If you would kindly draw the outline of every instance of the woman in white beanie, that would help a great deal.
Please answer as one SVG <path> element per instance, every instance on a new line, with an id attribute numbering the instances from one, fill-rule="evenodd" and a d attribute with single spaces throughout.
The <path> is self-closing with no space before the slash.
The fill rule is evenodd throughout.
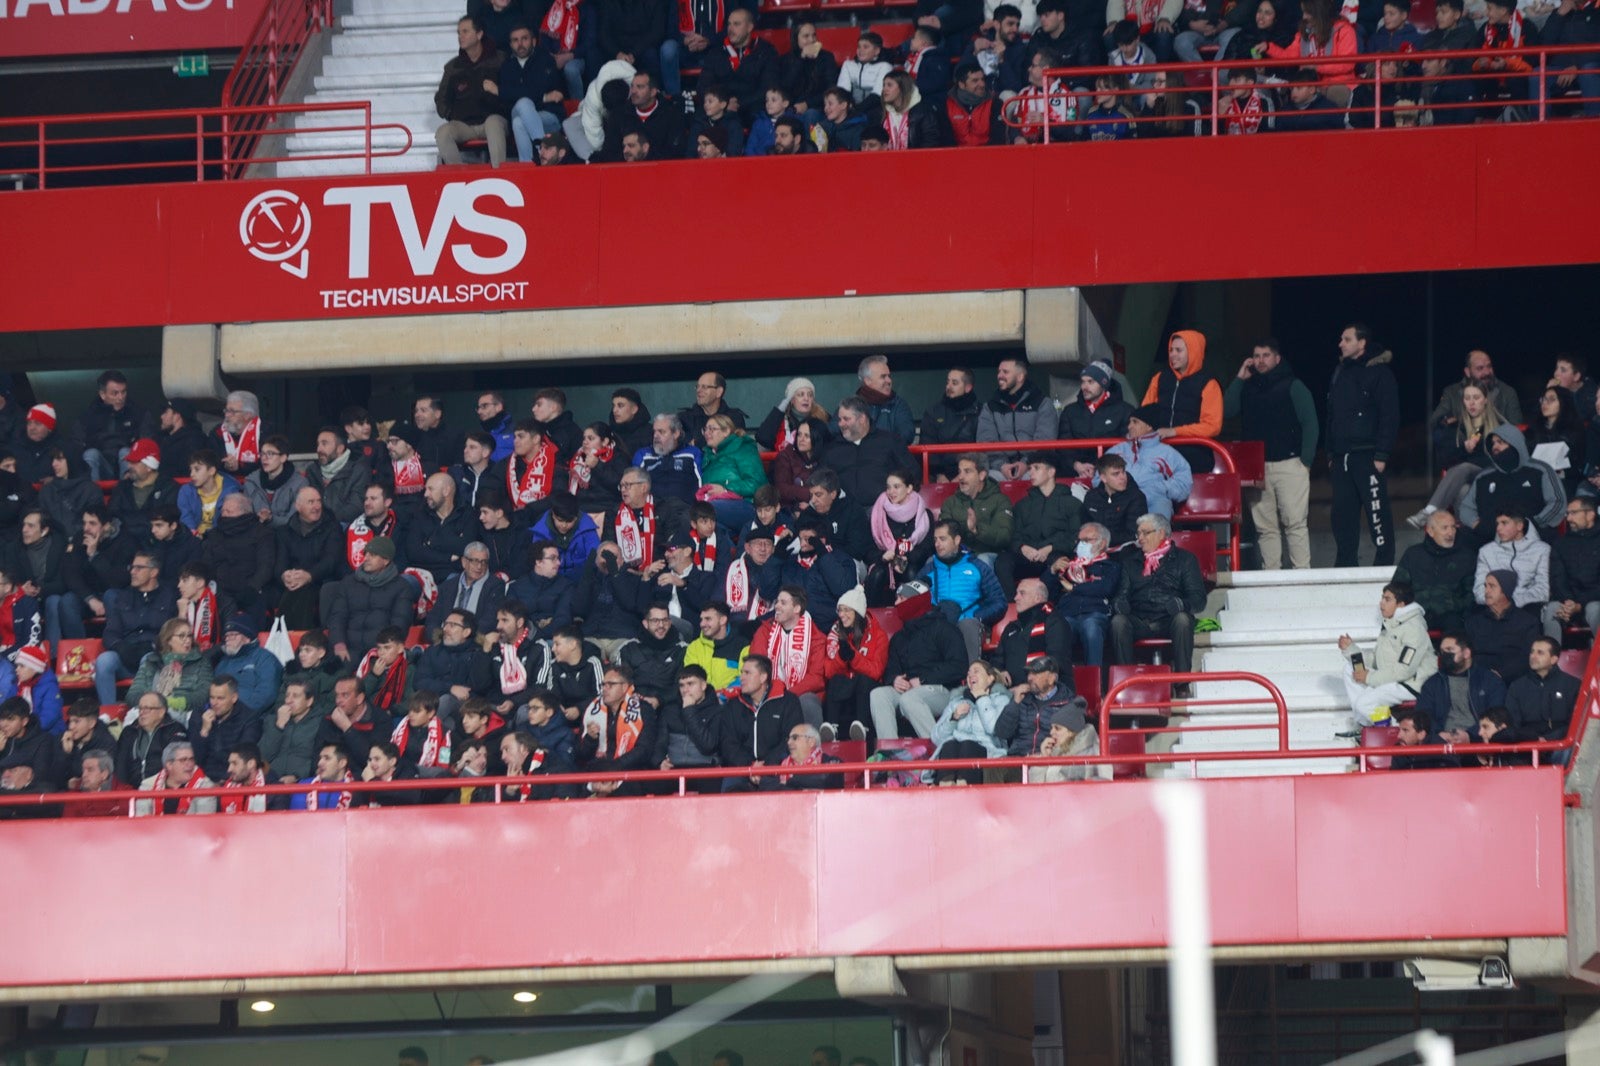
<path id="1" fill-rule="evenodd" d="M 817 402 L 814 383 L 809 378 L 797 377 L 787 383 L 783 400 L 769 412 L 756 433 L 757 440 L 765 450 L 781 451 L 791 442 L 796 428 L 806 419 L 817 419 L 826 424 L 829 420 L 829 413 Z"/>
<path id="2" fill-rule="evenodd" d="M 828 635 L 824 666 L 825 678 L 823 740 L 830 741 L 847 728 L 852 740 L 865 740 L 870 714 L 869 693 L 881 683 L 887 664 L 889 636 L 869 613 L 864 589 L 858 585 L 844 592 L 837 602 L 838 618 Z"/>

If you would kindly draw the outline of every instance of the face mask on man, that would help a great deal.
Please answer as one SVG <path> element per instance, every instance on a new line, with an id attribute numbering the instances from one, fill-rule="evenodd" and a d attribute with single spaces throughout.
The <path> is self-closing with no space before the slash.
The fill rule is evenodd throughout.
<path id="1" fill-rule="evenodd" d="M 1093 558 L 1095 554 L 1095 548 L 1093 544 L 1089 542 L 1079 541 L 1076 546 L 1076 550 L 1075 554 L 1078 559 L 1086 561 Z"/>
<path id="2" fill-rule="evenodd" d="M 1438 661 L 1439 670 L 1452 674 L 1457 674 L 1465 672 L 1465 667 L 1458 655 L 1447 652 L 1441 652 Z"/>

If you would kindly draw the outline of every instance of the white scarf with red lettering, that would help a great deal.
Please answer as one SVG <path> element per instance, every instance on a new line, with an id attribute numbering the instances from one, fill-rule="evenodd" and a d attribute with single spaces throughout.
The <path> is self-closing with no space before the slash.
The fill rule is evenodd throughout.
<path id="1" fill-rule="evenodd" d="M 771 605 L 762 599 L 759 591 L 749 573 L 748 556 L 742 554 L 729 568 L 725 583 L 725 597 L 733 614 L 748 619 L 753 619 L 765 614 Z"/>
<path id="2" fill-rule="evenodd" d="M 697 534 L 691 534 L 695 545 L 693 557 L 693 565 L 704 572 L 715 573 L 719 542 L 718 535 L 714 533 L 710 536 L 703 539 Z"/>
<path id="3" fill-rule="evenodd" d="M 500 640 L 501 660 L 499 675 L 502 695 L 513 695 L 524 690 L 528 682 L 528 673 L 520 655 L 520 646 L 528 638 L 528 632 L 525 628 L 513 641 Z"/>
<path id="4" fill-rule="evenodd" d="M 153 792 L 158 795 L 152 806 L 153 813 L 158 816 L 166 813 L 165 808 L 168 797 L 158 796 L 162 792 L 168 790 L 168 779 L 167 772 L 164 767 L 157 775 L 154 782 Z M 179 787 L 179 791 L 186 791 L 201 787 L 200 783 L 206 780 L 203 769 L 197 767 L 189 780 Z M 184 797 L 177 801 L 176 814 L 186 814 L 192 801 L 192 797 Z"/>
<path id="5" fill-rule="evenodd" d="M 259 792 L 250 796 L 226 797 L 219 800 L 219 813 L 257 812 L 265 810 L 265 796 Z M 248 784 L 241 784 L 230 778 L 224 783 L 223 788 L 231 790 L 241 790 L 247 787 L 252 788 L 264 787 L 267 783 L 264 772 L 259 767 Z M 263 802 L 256 804 L 258 799 Z"/>
<path id="6" fill-rule="evenodd" d="M 450 764 L 450 741 L 439 718 L 436 714 L 428 723 L 422 749 L 418 761 L 418 766 L 448 768 Z M 406 718 L 402 717 L 397 723 L 391 736 L 391 741 L 402 755 L 406 750 L 413 730 Z"/>
<path id="7" fill-rule="evenodd" d="M 1488 49 L 1520 48 L 1523 44 L 1524 30 L 1524 22 L 1521 12 L 1513 9 L 1509 23 L 1502 25 L 1487 22 L 1484 28 L 1483 48 Z"/>
<path id="8" fill-rule="evenodd" d="M 797 762 L 792 755 L 786 756 L 780 765 L 786 767 L 793 767 L 819 765 L 823 762 L 821 747 L 815 747 L 807 758 L 802 762 Z M 787 784 L 792 775 L 782 774 L 778 777 L 781 783 Z"/>
<path id="9" fill-rule="evenodd" d="M 307 810 L 314 811 L 321 809 L 320 791 L 314 790 L 307 794 L 306 803 Z M 353 794 L 348 791 L 341 791 L 335 804 L 335 809 L 345 810 L 349 808 L 353 799 Z M 341 780 L 346 783 L 355 782 L 355 776 L 347 770 Z"/>
<path id="10" fill-rule="evenodd" d="M 260 417 L 256 417 L 249 422 L 237 438 L 229 432 L 225 423 L 219 427 L 219 432 L 225 446 L 227 456 L 235 458 L 241 464 L 255 464 L 259 458 Z"/>
<path id="11" fill-rule="evenodd" d="M 803 613 L 793 628 L 786 633 L 781 626 L 773 622 L 770 626 L 765 654 L 772 663 L 774 672 L 783 682 L 786 688 L 792 689 L 802 681 L 807 673 L 810 652 L 816 628 L 807 613 Z"/>
<path id="12" fill-rule="evenodd" d="M 213 581 L 207 583 L 205 588 L 186 609 L 186 619 L 192 630 L 195 650 L 208 651 L 216 644 L 217 603 L 216 585 Z"/>
<path id="13" fill-rule="evenodd" d="M 1253 90 L 1243 106 L 1231 96 L 1224 111 L 1225 133 L 1230 134 L 1252 134 L 1257 133 L 1264 117 L 1264 112 L 1261 95 Z"/>
<path id="14" fill-rule="evenodd" d="M 392 461 L 394 488 L 397 496 L 421 493 L 424 489 L 425 477 L 420 457 L 414 450 L 406 460 Z"/>
<path id="15" fill-rule="evenodd" d="M 889 146 L 891 150 L 903 150 L 909 148 L 909 108 L 902 112 L 897 112 L 892 108 L 885 108 L 884 115 L 884 121 L 885 129 L 889 139 Z"/>
<path id="16" fill-rule="evenodd" d="M 520 510 L 550 494 L 554 484 L 554 477 L 557 466 L 557 448 L 553 441 L 543 440 L 535 458 L 530 462 L 513 455 L 507 460 L 506 469 L 507 489 L 514 509 Z M 518 463 L 523 464 L 524 470 L 520 477 L 517 473 Z"/>
<path id="17" fill-rule="evenodd" d="M 580 449 L 569 462 L 568 491 L 575 495 L 588 488 L 591 484 L 594 470 L 584 460 L 588 449 Z M 597 465 L 608 463 L 613 458 L 615 449 L 609 445 L 602 445 L 592 453 L 597 457 Z"/>
<path id="18" fill-rule="evenodd" d="M 1030 140 L 1041 138 L 1047 121 L 1050 125 L 1061 125 L 1067 121 L 1067 94 L 1059 81 L 1051 79 L 1042 87 L 1026 86 L 1014 97 L 1018 102 L 1015 113 L 1021 135 Z"/>
<path id="19" fill-rule="evenodd" d="M 356 518 L 347 529 L 346 544 L 347 563 L 352 570 L 359 569 L 365 556 L 367 544 L 377 536 L 391 536 L 395 528 L 395 516 L 393 510 L 388 510 L 385 515 L 381 528 L 375 528 L 369 525 L 364 513 Z"/>
<path id="20" fill-rule="evenodd" d="M 550 7 L 541 27 L 543 32 L 558 42 L 560 52 L 573 52 L 578 38 L 580 19 L 580 0 L 556 0 Z"/>
<path id="21" fill-rule="evenodd" d="M 624 564 L 630 568 L 645 569 L 652 563 L 654 551 L 655 513 L 652 495 L 647 498 L 644 508 L 637 513 L 625 504 L 620 506 L 614 521 L 616 539 Z"/>

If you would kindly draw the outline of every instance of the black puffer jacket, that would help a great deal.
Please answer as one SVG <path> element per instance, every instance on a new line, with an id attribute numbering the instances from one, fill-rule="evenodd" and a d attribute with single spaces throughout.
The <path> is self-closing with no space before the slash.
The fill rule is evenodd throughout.
<path id="1" fill-rule="evenodd" d="M 1571 599 L 1581 604 L 1600 600 L 1600 526 L 1582 531 L 1569 527 L 1566 533 L 1551 543 L 1551 600 L 1557 602 Z"/>
<path id="2" fill-rule="evenodd" d="M 81 598 L 102 597 L 109 588 L 124 589 L 130 586 L 129 566 L 136 551 L 134 538 L 123 530 L 114 518 L 103 532 L 95 554 L 92 558 L 87 556 L 81 543 L 73 544 L 66 553 L 62 561 L 63 577 L 68 589 Z"/>
<path id="3" fill-rule="evenodd" d="M 274 530 L 276 549 L 274 574 L 279 575 L 291 569 L 304 570 L 311 574 L 314 585 L 319 586 L 338 577 L 341 570 L 344 556 L 344 533 L 326 510 L 318 523 L 308 526 L 297 514 L 284 525 Z"/>
<path id="4" fill-rule="evenodd" d="M 353 660 L 375 646 L 377 633 L 387 626 L 407 628 L 414 613 L 415 595 L 410 584 L 402 579 L 399 570 L 392 564 L 375 574 L 356 570 L 328 588 L 323 615 L 332 643 L 346 645 Z"/>
<path id="5" fill-rule="evenodd" d="M 1393 359 L 1392 353 L 1385 350 L 1358 358 L 1341 360 L 1331 376 L 1328 395 L 1326 445 L 1330 454 L 1339 455 L 1354 452 L 1371 452 L 1376 461 L 1387 461 L 1394 446 L 1399 426 L 1398 388 L 1390 365 Z"/>
<path id="6" fill-rule="evenodd" d="M 1580 679 L 1553 668 L 1542 678 L 1530 671 L 1507 686 L 1506 704 L 1517 740 L 1557 740 L 1566 737 L 1577 696 L 1581 687 Z"/>
<path id="7" fill-rule="evenodd" d="M 890 640 L 884 679 L 887 684 L 899 676 L 919 679 L 923 684 L 950 687 L 960 684 L 968 666 L 965 644 L 959 630 L 936 608 L 908 621 Z"/>
<path id="8" fill-rule="evenodd" d="M 418 659 L 412 683 L 414 690 L 444 694 L 457 685 L 464 686 L 476 693 L 490 692 L 498 679 L 490 675 L 493 668 L 491 658 L 481 650 L 475 641 L 466 640 L 456 645 L 448 645 L 441 642 L 430 645 Z"/>
<path id="9" fill-rule="evenodd" d="M 1450 548 L 1443 548 L 1426 535 L 1421 543 L 1408 548 L 1401 557 L 1394 578 L 1412 584 L 1417 604 L 1422 606 L 1431 628 L 1456 629 L 1463 624 L 1467 613 L 1474 605 L 1474 584 L 1477 559 L 1476 552 L 1459 540 Z"/>
<path id="10" fill-rule="evenodd" d="M 217 519 L 215 526 L 202 540 L 200 558 L 212 568 L 219 589 L 227 593 L 242 607 L 248 608 L 255 603 L 260 593 L 273 578 L 276 550 L 271 527 L 259 521 L 255 514 L 246 514 Z M 163 577 L 177 577 L 163 573 Z"/>
<path id="11" fill-rule="evenodd" d="M 93 448 L 105 454 L 114 456 L 123 448 L 129 447 L 137 438 L 150 436 L 157 428 L 153 419 L 132 402 L 126 402 L 120 411 L 113 408 L 97 397 L 79 418 L 73 428 L 73 439 L 84 447 Z"/>
<path id="12" fill-rule="evenodd" d="M 680 703 L 677 687 L 677 674 L 683 665 L 687 644 L 679 634 L 669 628 L 667 637 L 658 639 L 646 632 L 636 640 L 622 646 L 619 653 L 620 660 L 632 671 L 634 688 L 640 695 L 658 699 L 661 710 Z"/>
<path id="13" fill-rule="evenodd" d="M 660 727 L 656 734 L 656 748 L 651 765 L 658 768 L 664 759 L 671 758 L 674 766 L 715 766 L 719 754 L 723 705 L 709 692 L 704 700 L 690 707 L 671 706 L 663 709 L 660 718 Z"/>
<path id="14" fill-rule="evenodd" d="M 1167 619 L 1181 612 L 1196 614 L 1205 607 L 1206 589 L 1198 561 L 1193 554 L 1174 545 L 1149 576 L 1143 575 L 1144 557 L 1143 552 L 1129 551 L 1123 555 L 1124 583 L 1114 603 L 1114 613 L 1132 615 L 1146 620 Z"/>

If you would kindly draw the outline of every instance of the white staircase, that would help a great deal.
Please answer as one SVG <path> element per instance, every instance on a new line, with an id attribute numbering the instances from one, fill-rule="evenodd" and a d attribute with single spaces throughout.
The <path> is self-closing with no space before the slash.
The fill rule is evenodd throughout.
<path id="1" fill-rule="evenodd" d="M 1344 632 L 1368 647 L 1378 634 L 1378 603 L 1382 587 L 1392 576 L 1392 567 L 1222 573 L 1217 580 L 1224 604 L 1217 616 L 1221 631 L 1196 635 L 1196 668 L 1202 672 L 1245 671 L 1263 675 L 1279 687 L 1288 708 L 1291 749 L 1354 748 L 1355 742 L 1335 735 L 1350 730 L 1349 708 L 1340 678 L 1343 661 L 1335 642 Z M 1176 753 L 1276 749 L 1276 714 L 1271 703 L 1195 707 L 1188 725 L 1260 725 L 1274 728 L 1220 732 L 1186 729 L 1172 750 Z M 1193 764 L 1199 777 L 1351 772 L 1356 763 L 1352 757 L 1305 760 L 1212 761 Z M 1267 693 L 1250 682 L 1203 682 L 1196 686 L 1195 699 L 1254 699 Z"/>
<path id="2" fill-rule="evenodd" d="M 465 7 L 457 0 L 353 0 L 353 13 L 341 19 L 305 103 L 343 103 L 371 101 L 373 123 L 396 123 L 410 130 L 413 145 L 406 154 L 373 159 L 373 172 L 425 171 L 438 165 L 433 132 L 440 123 L 432 100 L 445 64 L 459 52 L 454 28 Z M 363 173 L 364 161 L 359 158 L 331 159 L 295 158 L 340 153 L 361 153 L 366 138 L 362 131 L 318 132 L 329 127 L 359 126 L 364 116 L 357 110 L 297 115 L 284 154 L 292 158 L 276 166 L 279 176 L 319 176 Z M 404 135 L 394 130 L 373 133 L 373 150 L 397 150 L 405 145 Z"/>

